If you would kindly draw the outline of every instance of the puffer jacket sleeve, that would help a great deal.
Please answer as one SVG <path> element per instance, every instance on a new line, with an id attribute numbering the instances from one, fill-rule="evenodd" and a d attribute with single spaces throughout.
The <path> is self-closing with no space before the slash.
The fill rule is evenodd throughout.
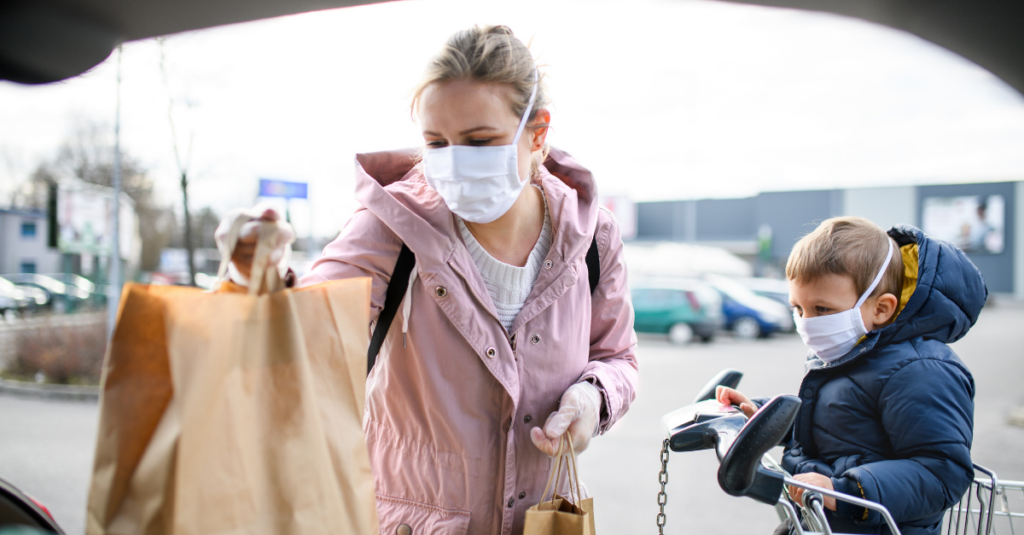
<path id="1" fill-rule="evenodd" d="M 627 282 L 627 271 L 620 232 L 611 215 L 600 209 L 596 235 L 601 267 L 599 282 L 593 294 L 590 339 L 589 361 L 580 380 L 590 380 L 602 392 L 603 404 L 599 432 L 603 433 L 626 413 L 636 394 L 637 374 L 636 348 L 637 340 L 634 330 L 634 314 Z"/>
<path id="2" fill-rule="evenodd" d="M 952 362 L 924 357 L 910 362 L 892 375 L 882 388 L 878 406 L 882 422 L 898 460 L 889 460 L 860 465 L 832 478 L 837 491 L 866 498 L 887 507 L 897 523 L 933 517 L 958 502 L 971 483 L 974 473 L 970 453 L 973 436 L 973 410 L 974 384 L 969 372 Z M 867 525 L 876 525 L 884 522 L 880 514 L 840 502 L 835 514 L 856 520 Z"/>
<path id="3" fill-rule="evenodd" d="M 326 246 L 321 257 L 314 264 L 312 269 L 300 279 L 299 286 L 306 286 L 326 281 L 358 277 L 371 277 L 371 301 L 370 320 L 375 321 L 383 307 L 387 288 L 403 242 L 375 215 L 362 207 L 354 213 L 337 238 Z"/>

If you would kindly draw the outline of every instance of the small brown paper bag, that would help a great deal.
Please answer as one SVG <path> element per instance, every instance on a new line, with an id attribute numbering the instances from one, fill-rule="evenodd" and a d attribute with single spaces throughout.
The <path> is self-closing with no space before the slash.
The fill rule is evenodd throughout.
<path id="1" fill-rule="evenodd" d="M 569 452 L 560 454 L 553 462 L 553 468 L 545 489 L 541 496 L 542 500 L 539 504 L 531 507 L 526 511 L 525 524 L 523 535 L 596 535 L 594 521 L 593 498 L 581 499 L 580 488 L 576 466 L 576 456 L 570 439 L 563 437 L 563 440 L 569 444 Z M 566 468 L 566 474 L 569 479 L 570 499 L 558 495 L 556 491 L 563 461 Z M 550 490 L 552 498 L 550 501 L 544 501 Z M 572 499 L 574 481 L 576 500 Z"/>
<path id="2" fill-rule="evenodd" d="M 260 293 L 205 292 L 190 288 L 128 284 L 123 291 L 116 327 L 104 364 L 99 431 L 87 512 L 87 534 L 261 534 L 296 533 L 322 535 L 377 533 L 374 485 L 362 429 L 370 287 L 369 278 L 342 280 L 294 290 L 282 289 L 276 269 L 256 270 L 253 279 Z M 262 229 L 255 260 L 266 259 Z"/>

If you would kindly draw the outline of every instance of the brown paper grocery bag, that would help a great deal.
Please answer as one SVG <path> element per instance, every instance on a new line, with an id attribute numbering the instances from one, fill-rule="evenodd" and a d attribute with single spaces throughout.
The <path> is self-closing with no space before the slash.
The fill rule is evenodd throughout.
<path id="1" fill-rule="evenodd" d="M 595 535 L 593 502 L 592 498 L 580 499 L 580 490 L 574 449 L 570 440 L 562 438 L 569 446 L 569 452 L 560 454 L 553 462 L 553 468 L 539 504 L 531 507 L 526 511 L 524 535 Z M 558 483 L 563 463 L 566 468 L 566 474 L 569 479 L 570 496 L 568 499 L 557 494 Z M 544 501 L 550 490 L 552 494 L 552 500 Z M 571 499 L 575 482 L 575 500 Z"/>
<path id="2" fill-rule="evenodd" d="M 117 323 L 104 366 L 99 433 L 88 507 L 87 534 L 283 534 L 377 533 L 373 480 L 362 430 L 370 283 L 366 278 L 330 282 L 306 288 L 255 295 L 228 292 L 206 293 L 195 289 L 128 284 L 123 291 Z"/>

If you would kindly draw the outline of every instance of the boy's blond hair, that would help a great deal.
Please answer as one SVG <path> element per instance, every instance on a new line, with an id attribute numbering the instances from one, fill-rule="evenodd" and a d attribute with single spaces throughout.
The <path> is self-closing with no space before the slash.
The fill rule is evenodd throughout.
<path id="1" fill-rule="evenodd" d="M 869 220 L 858 217 L 836 217 L 824 221 L 816 229 L 799 240 L 791 252 L 786 267 L 786 278 L 799 282 L 809 282 L 828 274 L 852 277 L 858 296 L 862 295 L 868 288 L 885 261 L 889 246 L 886 240 L 892 240 L 884 230 Z M 870 297 L 888 293 L 896 295 L 898 308 L 901 297 L 903 282 L 903 264 L 901 252 L 897 244 L 893 243 L 893 256 L 884 276 Z"/>

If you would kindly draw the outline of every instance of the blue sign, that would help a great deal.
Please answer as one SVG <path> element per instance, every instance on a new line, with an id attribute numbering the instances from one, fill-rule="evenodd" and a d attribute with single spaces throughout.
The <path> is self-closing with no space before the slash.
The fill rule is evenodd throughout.
<path id="1" fill-rule="evenodd" d="M 307 199 L 307 183 L 301 182 L 294 182 L 272 179 L 260 179 L 260 191 L 259 196 L 264 197 L 276 197 L 288 199 L 296 198 Z"/>

